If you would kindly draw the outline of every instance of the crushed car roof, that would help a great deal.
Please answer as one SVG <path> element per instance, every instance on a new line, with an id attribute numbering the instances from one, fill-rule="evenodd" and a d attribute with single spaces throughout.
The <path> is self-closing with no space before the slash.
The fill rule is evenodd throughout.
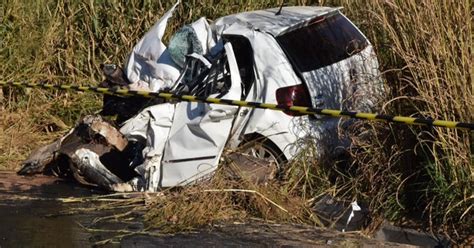
<path id="1" fill-rule="evenodd" d="M 280 14 L 276 15 L 280 8 L 274 8 L 263 10 L 244 12 L 223 17 L 217 20 L 217 22 L 228 23 L 241 22 L 250 28 L 269 33 L 275 36 L 281 35 L 293 27 L 301 25 L 314 18 L 325 15 L 329 13 L 337 11 L 341 9 L 341 7 L 328 7 L 306 6 L 297 6 L 292 7 L 283 7 Z"/>

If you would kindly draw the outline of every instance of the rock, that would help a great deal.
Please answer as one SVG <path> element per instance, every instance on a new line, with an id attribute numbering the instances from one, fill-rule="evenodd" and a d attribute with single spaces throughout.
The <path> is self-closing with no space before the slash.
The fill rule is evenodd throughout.
<path id="1" fill-rule="evenodd" d="M 450 247 L 451 245 L 449 241 L 446 237 L 441 236 L 437 236 L 426 232 L 422 232 L 407 228 L 403 228 L 395 226 L 386 221 L 382 225 L 380 229 L 375 233 L 375 238 L 376 240 L 399 243 L 424 247 Z"/>

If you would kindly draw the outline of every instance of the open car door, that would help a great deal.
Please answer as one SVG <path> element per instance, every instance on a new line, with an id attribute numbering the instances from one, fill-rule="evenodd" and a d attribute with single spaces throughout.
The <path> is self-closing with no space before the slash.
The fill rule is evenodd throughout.
<path id="1" fill-rule="evenodd" d="M 159 187 L 181 186 L 194 183 L 198 180 L 205 178 L 217 168 L 221 154 L 227 141 L 238 107 L 204 103 L 180 102 L 176 107 L 173 123 L 166 143 L 159 173 L 159 181 L 151 183 Z M 198 85 L 194 85 L 190 93 L 197 96 L 206 97 L 213 97 L 229 99 L 240 99 L 241 93 L 241 80 L 237 64 L 230 41 L 224 45 L 224 53 L 220 58 L 213 62 L 209 69 L 205 71 L 206 75 L 200 75 Z"/>

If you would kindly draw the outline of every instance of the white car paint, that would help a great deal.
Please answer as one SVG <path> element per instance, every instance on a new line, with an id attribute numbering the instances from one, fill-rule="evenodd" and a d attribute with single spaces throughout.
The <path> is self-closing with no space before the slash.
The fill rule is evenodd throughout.
<path id="1" fill-rule="evenodd" d="M 342 143 L 337 136 L 338 118 L 316 118 L 307 116 L 293 117 L 278 111 L 200 103 L 167 103 L 149 107 L 126 123 L 120 131 L 130 138 L 139 136 L 148 141 L 144 150 L 145 163 L 137 168 L 148 183 L 145 190 L 156 191 L 163 187 L 168 187 L 185 185 L 207 177 L 216 169 L 225 144 L 234 149 L 241 144 L 245 135 L 258 134 L 269 139 L 289 159 L 295 156 L 300 148 L 298 139 L 310 136 L 322 147 Z M 313 107 L 338 109 L 347 104 L 351 109 L 367 110 L 373 107 L 376 98 L 382 91 L 376 57 L 370 44 L 361 52 L 346 59 L 316 70 L 302 73 L 300 77 L 275 37 L 307 25 L 312 19 L 330 13 L 339 12 L 340 8 L 316 7 L 284 7 L 279 15 L 275 15 L 279 9 L 273 9 L 241 13 L 221 18 L 209 25 L 203 18 L 191 24 L 207 53 L 214 53 L 223 49 L 224 38 L 228 36 L 239 36 L 248 40 L 253 50 L 254 82 L 245 100 L 257 102 L 277 103 L 275 93 L 278 88 L 301 84 L 305 81 L 312 99 Z M 176 5 L 165 14 L 135 47 L 126 66 L 126 73 L 133 87 L 157 91 L 165 87 L 170 87 L 178 78 L 177 71 L 182 70 L 171 59 L 161 39 L 168 20 Z M 241 99 L 240 77 L 234 54 L 239 54 L 227 41 L 225 47 L 232 79 L 232 89 L 221 98 L 229 99 Z M 356 83 L 354 83 L 354 75 L 349 75 L 349 70 L 354 69 L 358 71 Z M 351 96 L 362 95 L 358 100 Z M 152 69 L 146 66 L 152 64 Z"/>

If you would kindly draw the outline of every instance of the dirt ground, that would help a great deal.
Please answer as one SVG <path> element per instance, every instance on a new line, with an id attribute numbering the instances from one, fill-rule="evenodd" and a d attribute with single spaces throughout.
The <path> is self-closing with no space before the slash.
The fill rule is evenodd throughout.
<path id="1" fill-rule="evenodd" d="M 86 197 L 103 193 L 90 188 L 84 188 L 74 183 L 47 176 L 21 177 L 10 171 L 0 171 L 0 218 L 3 222 L 0 226 L 0 247 L 25 247 L 90 246 L 96 242 L 112 238 L 116 233 L 110 229 L 110 222 L 107 228 L 101 231 L 101 227 L 93 226 L 94 219 L 104 215 L 98 211 L 56 215 L 73 208 L 88 207 L 90 203 L 66 203 L 57 199 L 65 199 L 69 197 Z M 204 247 L 215 246 L 238 247 L 246 246 L 259 247 L 324 247 L 328 246 L 341 247 L 412 247 L 407 245 L 385 242 L 364 237 L 357 233 L 343 233 L 332 230 L 305 226 L 285 225 L 270 223 L 254 222 L 250 223 L 230 223 L 223 225 L 218 225 L 193 232 L 168 235 L 160 235 L 159 230 L 153 231 L 148 235 L 128 235 L 119 240 L 115 239 L 116 243 L 108 243 L 104 246 L 115 247 L 183 246 Z M 143 223 L 138 222 L 113 223 L 114 230 L 138 230 L 143 229 Z M 94 227 L 94 231 L 85 227 Z"/>

